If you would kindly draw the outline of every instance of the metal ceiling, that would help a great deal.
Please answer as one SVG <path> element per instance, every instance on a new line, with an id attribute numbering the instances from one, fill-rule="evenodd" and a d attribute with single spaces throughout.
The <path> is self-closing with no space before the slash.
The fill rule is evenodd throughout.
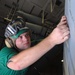
<path id="1" fill-rule="evenodd" d="M 10 15 L 15 14 L 17 13 L 13 11 L 15 11 L 15 10 L 18 11 L 20 10 L 21 11 L 27 14 L 37 17 L 39 20 L 40 18 L 41 23 L 45 23 L 46 21 L 46 23 L 54 25 L 54 24 L 58 23 L 61 17 L 64 13 L 64 0 L 0 0 L 0 10 L 1 8 L 0 13 L 0 17 L 7 18 L 12 18 L 12 16 Z M 13 10 L 12 12 L 11 10 L 12 8 Z M 39 23 L 38 21 L 40 20 L 37 21 L 39 25 Z M 32 19 L 35 21 L 34 19 L 36 18 Z"/>

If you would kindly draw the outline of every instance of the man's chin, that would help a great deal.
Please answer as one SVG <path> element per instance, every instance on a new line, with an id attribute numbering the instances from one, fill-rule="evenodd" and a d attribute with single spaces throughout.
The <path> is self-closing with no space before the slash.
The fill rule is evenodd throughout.
<path id="1" fill-rule="evenodd" d="M 28 46 L 23 49 L 27 49 L 31 47 L 29 46 Z"/>

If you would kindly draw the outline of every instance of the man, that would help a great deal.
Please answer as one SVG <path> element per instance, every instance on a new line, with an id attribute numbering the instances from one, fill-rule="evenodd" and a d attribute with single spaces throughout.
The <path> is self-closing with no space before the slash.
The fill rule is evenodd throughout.
<path id="1" fill-rule="evenodd" d="M 23 18 L 18 18 L 7 25 L 9 26 L 6 27 L 5 34 L 6 39 L 5 42 L 7 47 L 4 47 L 0 52 L 0 75 L 25 75 L 27 71 L 28 67 L 34 63 L 39 59 L 46 53 L 54 47 L 55 45 L 60 44 L 66 41 L 69 37 L 69 29 L 67 25 L 67 20 L 65 16 L 64 15 L 61 19 L 60 23 L 57 26 L 49 36 L 48 36 L 39 43 L 36 45 L 32 47 L 30 47 L 31 45 L 30 33 L 29 28 L 25 27 L 25 24 L 23 20 L 21 19 Z"/>

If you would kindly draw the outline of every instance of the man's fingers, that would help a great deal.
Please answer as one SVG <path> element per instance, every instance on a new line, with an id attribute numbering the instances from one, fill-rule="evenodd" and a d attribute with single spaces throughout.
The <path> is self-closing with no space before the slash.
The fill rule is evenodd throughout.
<path id="1" fill-rule="evenodd" d="M 60 22 L 57 26 L 58 27 L 62 25 L 67 25 L 67 21 L 62 21 L 64 22 Z"/>
<path id="2" fill-rule="evenodd" d="M 70 31 L 68 30 L 66 31 L 62 34 L 62 40 L 63 42 L 69 39 L 70 35 Z"/>
<path id="3" fill-rule="evenodd" d="M 63 33 L 63 37 L 69 36 L 70 32 L 71 31 L 67 31 Z"/>
<path id="4" fill-rule="evenodd" d="M 66 25 L 56 26 L 62 30 L 68 28 L 67 23 Z"/>
<path id="5" fill-rule="evenodd" d="M 62 22 L 64 21 L 67 20 L 66 16 L 62 16 L 61 20 L 59 21 Z"/>
<path id="6" fill-rule="evenodd" d="M 64 33 L 68 31 L 70 31 L 68 27 L 63 28 L 65 27 L 59 29 L 63 30 L 61 31 Z"/>
<path id="7" fill-rule="evenodd" d="M 69 36 L 66 36 L 64 37 L 62 42 L 64 42 L 69 39 Z"/>

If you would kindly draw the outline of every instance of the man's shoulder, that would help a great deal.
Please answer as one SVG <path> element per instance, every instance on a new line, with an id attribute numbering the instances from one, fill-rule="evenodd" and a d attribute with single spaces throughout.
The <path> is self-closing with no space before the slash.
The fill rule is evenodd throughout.
<path id="1" fill-rule="evenodd" d="M 12 48 L 11 48 L 6 47 L 2 48 L 0 52 L 5 52 L 3 51 L 7 52 L 13 50 Z"/>
<path id="2" fill-rule="evenodd" d="M 16 54 L 17 53 L 16 50 L 15 50 L 12 48 L 5 47 L 1 49 L 0 54 L 1 55 L 5 54 L 3 55 L 7 54 L 5 55 L 10 54 Z"/>

